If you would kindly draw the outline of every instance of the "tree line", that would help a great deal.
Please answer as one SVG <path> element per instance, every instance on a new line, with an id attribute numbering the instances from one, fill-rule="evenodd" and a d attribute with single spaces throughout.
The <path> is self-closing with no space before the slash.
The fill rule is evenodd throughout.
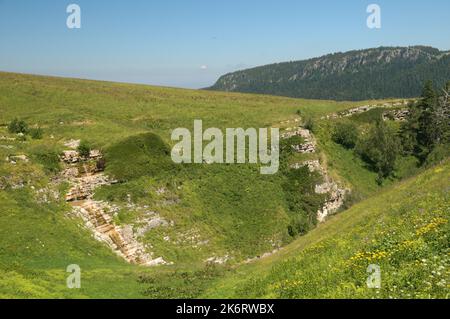
<path id="1" fill-rule="evenodd" d="M 365 134 L 360 134 L 355 124 L 351 122 L 343 122 L 337 123 L 332 134 L 333 141 L 355 151 L 372 169 L 378 173 L 378 181 L 380 185 L 384 179 L 393 175 L 397 160 L 402 156 L 415 156 L 418 160 L 419 166 L 428 166 L 447 158 L 450 154 L 449 138 L 450 134 L 450 81 L 437 92 L 434 87 L 432 81 L 427 81 L 424 86 L 420 98 L 408 105 L 409 113 L 406 121 L 401 124 L 400 129 L 386 121 L 384 121 L 381 115 Z"/>

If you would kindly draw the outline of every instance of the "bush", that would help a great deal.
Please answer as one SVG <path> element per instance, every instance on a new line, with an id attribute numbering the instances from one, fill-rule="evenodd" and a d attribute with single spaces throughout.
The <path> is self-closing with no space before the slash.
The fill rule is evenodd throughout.
<path id="1" fill-rule="evenodd" d="M 10 133 L 17 134 L 19 133 L 26 134 L 28 133 L 28 126 L 26 122 L 17 118 L 15 118 L 8 126 L 8 130 Z"/>
<path id="2" fill-rule="evenodd" d="M 91 149 L 91 146 L 85 141 L 81 141 L 77 149 L 78 152 L 81 157 L 85 157 L 85 158 L 89 157 Z"/>
<path id="3" fill-rule="evenodd" d="M 38 127 L 36 128 L 31 128 L 29 132 L 30 136 L 34 139 L 42 139 L 43 135 L 43 131 L 42 128 Z"/>
<path id="4" fill-rule="evenodd" d="M 364 195 L 357 190 L 352 190 L 352 191 L 346 194 L 343 204 L 341 208 L 342 210 L 346 210 L 350 208 L 357 203 L 363 200 L 364 199 Z"/>
<path id="5" fill-rule="evenodd" d="M 347 122 L 340 122 L 342 123 L 337 123 L 332 134 L 332 140 L 336 143 L 341 145 L 349 149 L 354 148 L 358 140 L 358 133 L 357 128 L 353 123 Z"/>
<path id="6" fill-rule="evenodd" d="M 450 153 L 449 146 L 444 144 L 439 144 L 434 147 L 434 148 L 428 155 L 425 161 L 425 166 L 428 167 L 432 165 L 436 164 L 442 161 L 450 156 Z"/>
<path id="7" fill-rule="evenodd" d="M 106 150 L 105 158 L 108 164 L 107 171 L 116 178 L 122 181 L 128 181 L 139 178 L 143 176 L 164 177 L 174 176 L 181 167 L 173 162 L 170 154 L 171 150 L 158 135 L 151 133 L 145 133 L 139 135 L 131 136 L 113 145 Z"/>
<path id="8" fill-rule="evenodd" d="M 288 234 L 292 237 L 298 237 L 296 236 L 301 235 L 306 234 L 312 227 L 312 223 L 311 225 L 309 221 L 308 223 L 308 217 L 303 214 L 296 214 L 295 216 L 291 218 L 291 222 L 288 226 Z"/>
<path id="9" fill-rule="evenodd" d="M 378 177 L 377 181 L 381 184 L 383 178 L 385 178 L 392 174 L 394 170 L 396 161 L 400 151 L 400 143 L 398 138 L 394 129 L 389 126 L 381 119 L 379 119 L 374 127 L 372 127 L 367 136 L 359 141 L 356 147 L 356 151 L 361 157 L 365 161 L 378 173 Z"/>
<path id="10" fill-rule="evenodd" d="M 294 153 L 294 151 L 292 147 L 294 145 L 299 145 L 304 143 L 304 139 L 303 137 L 298 135 L 295 135 L 288 138 L 282 139 L 280 141 L 280 147 L 281 157 L 285 157 L 289 156 Z"/>
<path id="11" fill-rule="evenodd" d="M 317 212 L 326 197 L 322 194 L 317 194 L 315 191 L 315 185 L 320 182 L 320 176 L 315 172 L 310 172 L 306 166 L 304 166 L 299 169 L 290 169 L 284 172 L 285 177 L 285 181 L 282 185 L 287 205 L 290 211 L 294 216 L 288 228 L 289 234 L 294 237 L 299 234 L 305 233 L 316 225 L 317 221 Z"/>
<path id="12" fill-rule="evenodd" d="M 96 161 L 96 167 L 97 171 L 104 171 L 106 166 L 106 160 L 104 158 L 100 158 L 100 159 Z"/>

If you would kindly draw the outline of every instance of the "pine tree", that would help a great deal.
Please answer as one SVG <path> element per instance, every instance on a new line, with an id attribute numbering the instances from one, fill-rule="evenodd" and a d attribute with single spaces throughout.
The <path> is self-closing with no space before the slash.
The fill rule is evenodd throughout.
<path id="1" fill-rule="evenodd" d="M 357 147 L 357 151 L 362 157 L 366 161 L 371 164 L 378 173 L 378 181 L 381 185 L 382 180 L 392 174 L 394 170 L 396 161 L 399 154 L 400 144 L 398 138 L 394 129 L 386 124 L 384 120 L 381 118 L 377 120 L 375 125 L 369 132 L 367 138 L 360 142 Z"/>
<path id="2" fill-rule="evenodd" d="M 417 141 L 419 149 L 419 153 L 417 154 L 423 161 L 433 148 L 437 138 L 436 117 L 435 117 L 437 105 L 437 95 L 435 90 L 431 81 L 427 81 L 423 89 L 422 93 L 421 98 L 417 104 L 418 113 Z"/>
<path id="3" fill-rule="evenodd" d="M 409 114 L 408 112 L 407 121 L 403 122 L 400 131 L 402 142 L 402 152 L 406 155 L 414 155 L 418 153 L 417 133 L 419 129 L 419 121 L 420 111 L 416 104 L 412 102 L 408 104 Z"/>
<path id="4" fill-rule="evenodd" d="M 434 136 L 436 144 L 449 144 L 450 132 L 450 81 L 448 81 L 442 90 L 438 100 L 437 107 L 435 108 L 433 116 L 434 116 L 435 120 L 434 119 L 436 129 L 435 130 L 435 136 Z"/>
<path id="5" fill-rule="evenodd" d="M 420 159 L 422 163 L 426 163 L 434 162 L 433 158 L 438 159 L 446 155 L 442 150 L 448 148 L 450 129 L 450 81 L 446 84 L 439 95 L 435 91 L 431 82 L 426 82 L 420 99 L 417 103 L 410 105 L 410 113 L 407 122 L 403 124 L 401 132 L 402 138 L 403 149 L 405 153 L 414 155 Z"/>

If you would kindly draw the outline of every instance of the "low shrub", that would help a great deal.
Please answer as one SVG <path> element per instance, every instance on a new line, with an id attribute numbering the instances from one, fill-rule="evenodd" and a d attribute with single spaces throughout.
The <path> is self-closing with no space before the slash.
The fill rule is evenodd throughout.
<path id="1" fill-rule="evenodd" d="M 354 148 L 358 140 L 358 131 L 357 127 L 353 123 L 347 122 L 341 122 L 336 124 L 332 134 L 332 140 L 336 143 L 341 145 L 348 149 Z"/>
<path id="2" fill-rule="evenodd" d="M 77 149 L 77 150 L 81 157 L 85 157 L 85 158 L 89 157 L 91 149 L 91 147 L 85 140 L 81 141 Z"/>
<path id="3" fill-rule="evenodd" d="M 19 133 L 26 134 L 28 133 L 28 125 L 24 120 L 20 120 L 17 118 L 14 119 L 14 120 L 10 122 L 8 126 L 8 130 L 10 133 L 17 134 Z"/>
<path id="4" fill-rule="evenodd" d="M 43 137 L 43 132 L 42 128 L 38 127 L 36 128 L 31 128 L 29 131 L 29 133 L 33 140 L 34 139 L 42 139 Z"/>

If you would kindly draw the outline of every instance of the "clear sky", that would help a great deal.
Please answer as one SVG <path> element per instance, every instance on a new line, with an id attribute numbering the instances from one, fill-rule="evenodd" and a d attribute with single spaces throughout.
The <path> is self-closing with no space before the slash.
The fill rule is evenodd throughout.
<path id="1" fill-rule="evenodd" d="M 0 70 L 6 71 L 108 80 L 194 88 L 209 86 L 222 74 L 239 69 L 270 63 L 309 58 L 334 52 L 382 46 L 430 45 L 443 50 L 450 50 L 450 0 L 308 0 L 159 0 L 0 0 Z M 69 29 L 66 25 L 66 8 L 71 2 L 81 6 L 81 29 Z M 367 17 L 366 8 L 371 2 L 381 6 L 381 29 L 369 29 L 366 24 Z"/>

